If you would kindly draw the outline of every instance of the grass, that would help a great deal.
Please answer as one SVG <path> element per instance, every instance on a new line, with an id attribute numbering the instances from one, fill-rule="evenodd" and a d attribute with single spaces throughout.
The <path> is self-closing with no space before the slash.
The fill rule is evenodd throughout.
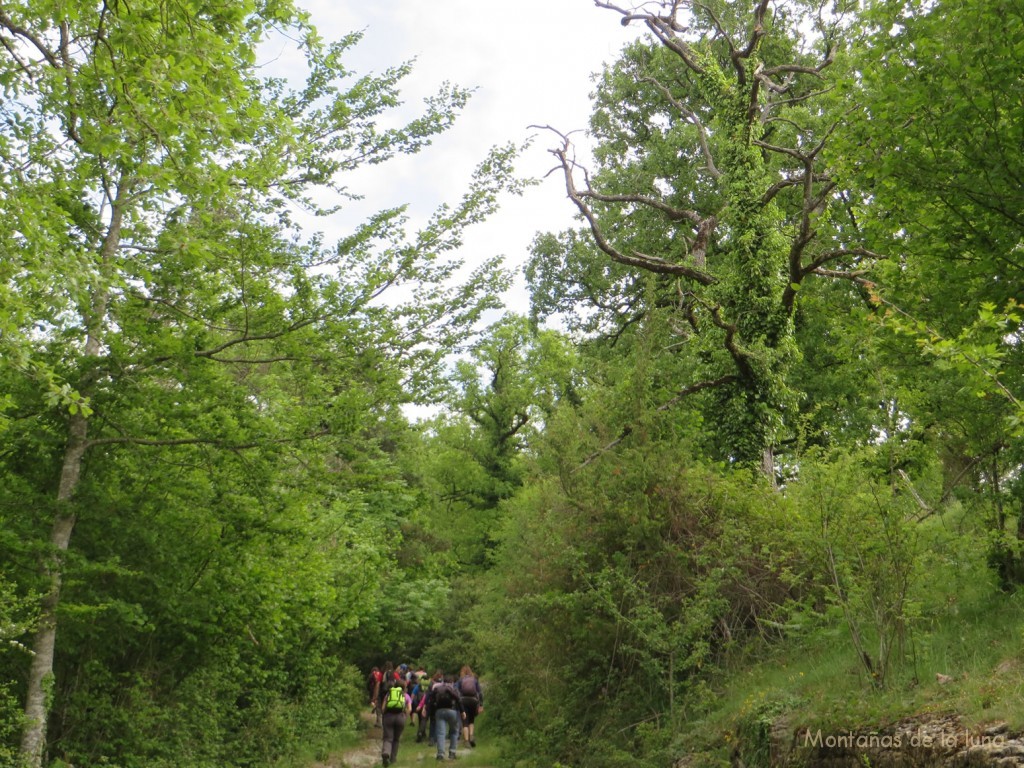
<path id="1" fill-rule="evenodd" d="M 367 737 L 364 731 L 355 731 L 339 730 L 336 735 L 330 742 L 306 749 L 278 760 L 274 764 L 274 768 L 308 768 L 312 765 L 322 763 L 329 760 L 332 754 L 345 752 L 358 748 L 366 743 Z"/>
<path id="2" fill-rule="evenodd" d="M 981 557 L 945 570 L 928 570 L 921 577 L 917 598 L 918 616 L 912 621 L 903 659 L 894 666 L 884 689 L 873 686 L 856 657 L 847 628 L 840 619 L 733 660 L 713 685 L 714 698 L 703 719 L 687 724 L 685 740 L 691 751 L 703 752 L 719 762 L 727 758 L 729 745 L 749 736 L 751 726 L 762 727 L 784 712 L 792 724 L 841 730 L 878 727 L 905 718 L 955 712 L 968 727 L 1003 721 L 1014 730 L 1024 730 L 1024 711 L 1018 705 L 1024 695 L 1024 591 L 1009 595 L 998 591 Z M 926 562 L 929 569 L 942 564 L 941 557 Z"/>
<path id="3" fill-rule="evenodd" d="M 474 748 L 469 747 L 460 741 L 457 752 L 458 759 L 455 765 L 470 768 L 492 768 L 498 765 L 501 752 L 501 743 L 488 736 L 478 742 L 478 746 Z M 407 740 L 403 737 L 399 756 L 398 767 L 407 764 L 419 764 L 422 759 L 428 765 L 435 760 L 436 747 L 429 747 L 426 742 L 416 744 L 414 738 Z"/>

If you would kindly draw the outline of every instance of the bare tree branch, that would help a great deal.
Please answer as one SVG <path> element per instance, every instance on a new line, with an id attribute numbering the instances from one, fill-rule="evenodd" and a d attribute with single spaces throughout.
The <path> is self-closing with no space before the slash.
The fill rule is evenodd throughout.
<path id="1" fill-rule="evenodd" d="M 801 150 L 773 145 L 763 141 L 755 139 L 752 142 L 754 145 L 775 153 L 788 155 L 804 162 L 806 155 L 800 151 Z"/>
<path id="2" fill-rule="evenodd" d="M 328 429 L 324 428 L 300 437 L 263 440 L 246 443 L 234 443 L 217 438 L 170 438 L 166 439 L 144 438 L 127 436 L 91 439 L 87 443 L 87 447 L 107 445 L 122 445 L 127 444 L 152 447 L 167 447 L 193 445 L 208 445 L 234 451 L 249 450 L 275 444 L 287 444 L 316 439 L 331 434 Z"/>
<path id="3" fill-rule="evenodd" d="M 662 212 L 672 221 L 687 220 L 699 225 L 704 221 L 695 211 L 683 209 L 677 209 L 657 199 L 642 195 L 609 195 L 596 192 L 588 188 L 588 190 L 579 193 L 581 197 L 593 199 L 602 202 L 634 203 L 648 206 Z"/>
<path id="4" fill-rule="evenodd" d="M 767 116 L 776 108 L 782 106 L 789 106 L 813 99 L 826 94 L 834 90 L 835 86 L 830 86 L 820 90 L 812 91 L 802 95 L 786 99 L 776 100 L 769 100 L 764 106 L 763 112 Z M 767 117 L 763 122 L 768 123 Z"/>
<path id="5" fill-rule="evenodd" d="M 874 289 L 876 284 L 872 281 L 863 276 L 869 274 L 869 270 L 843 271 L 839 271 L 822 268 L 817 268 L 810 271 L 814 274 L 826 277 L 849 280 L 865 287 Z"/>
<path id="6" fill-rule="evenodd" d="M 666 86 L 655 78 L 642 78 L 639 82 L 645 82 L 655 86 L 676 110 L 693 125 L 698 129 L 698 136 L 701 150 L 706 162 L 706 168 L 713 178 L 721 178 L 721 173 L 715 165 L 708 140 L 707 130 L 697 114 L 676 98 Z"/>
<path id="7" fill-rule="evenodd" d="M 0 27 L 7 29 L 10 33 L 27 41 L 40 53 L 53 68 L 61 68 L 61 63 L 57 56 L 52 52 L 42 39 L 29 30 L 16 24 L 4 10 L 0 7 Z"/>
<path id="8" fill-rule="evenodd" d="M 868 273 L 868 269 L 849 272 L 834 272 L 830 270 L 822 269 L 823 265 L 834 260 L 849 256 L 856 256 L 873 260 L 885 260 L 885 256 L 864 248 L 845 248 L 830 251 L 820 255 L 802 269 L 804 275 L 813 273 L 830 277 L 839 277 L 847 279 L 861 276 Z"/>
<path id="9" fill-rule="evenodd" d="M 588 187 L 583 193 L 576 188 L 573 170 L 577 167 L 575 162 L 569 155 L 571 144 L 566 136 L 559 134 L 563 139 L 563 146 L 550 152 L 558 159 L 563 172 L 567 194 L 589 225 L 597 246 L 615 262 L 643 269 L 650 272 L 685 277 L 703 285 L 714 285 L 717 281 L 715 277 L 700 269 L 637 252 L 626 254 L 617 249 L 605 236 L 592 209 L 586 202 L 587 198 L 595 199 L 595 193 Z"/>
<path id="10" fill-rule="evenodd" d="M 805 175 L 801 175 L 794 177 L 788 177 L 777 182 L 765 192 L 761 199 L 762 206 L 766 204 L 776 197 L 781 191 L 787 188 L 802 186 L 805 184 Z M 827 181 L 828 177 L 824 174 L 814 174 L 811 178 L 812 183 L 817 183 Z"/>

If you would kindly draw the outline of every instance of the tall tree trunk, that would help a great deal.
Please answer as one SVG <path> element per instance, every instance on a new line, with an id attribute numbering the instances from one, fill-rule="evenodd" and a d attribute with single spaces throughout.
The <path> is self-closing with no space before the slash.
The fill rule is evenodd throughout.
<path id="1" fill-rule="evenodd" d="M 51 552 L 41 567 L 48 582 L 48 591 L 41 602 L 39 623 L 32 647 L 33 655 L 27 683 L 24 726 L 21 747 L 22 764 L 28 768 L 42 768 L 46 748 L 47 726 L 53 677 L 57 628 L 57 610 L 60 602 L 63 577 L 64 559 L 77 519 L 72 502 L 80 481 L 84 457 L 88 448 L 88 419 L 80 408 L 69 416 L 68 435 L 57 494 L 57 510 L 50 537 Z M 123 204 L 128 192 L 123 183 L 112 206 L 110 223 L 100 249 L 100 272 L 85 325 L 87 333 L 83 355 L 85 359 L 99 357 L 102 352 L 102 335 L 110 297 L 107 276 L 116 256 L 120 239 L 123 216 Z M 84 376 L 79 383 L 79 392 L 86 397 L 94 379 L 94 373 Z"/>
<path id="2" fill-rule="evenodd" d="M 29 675 L 25 711 L 25 721 L 21 749 L 24 764 L 30 768 L 42 767 L 46 740 L 46 724 L 48 713 L 48 696 L 53 673 L 57 624 L 56 612 L 59 605 L 63 573 L 63 557 L 68 548 L 76 520 L 70 502 L 79 483 L 83 458 L 87 447 L 87 419 L 79 413 L 71 416 L 69 427 L 69 439 L 65 451 L 57 497 L 58 501 L 57 514 L 50 535 L 52 554 L 43 567 L 50 585 L 42 602 L 38 628 L 33 644 L 33 655 Z"/>

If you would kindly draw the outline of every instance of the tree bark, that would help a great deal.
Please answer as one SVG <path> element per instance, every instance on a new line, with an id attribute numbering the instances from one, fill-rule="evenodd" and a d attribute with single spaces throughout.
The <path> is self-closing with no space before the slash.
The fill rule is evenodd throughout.
<path id="1" fill-rule="evenodd" d="M 25 710 L 25 723 L 21 747 L 23 762 L 29 768 L 41 768 L 46 744 L 46 723 L 49 709 L 48 696 L 53 674 L 56 640 L 57 620 L 56 613 L 60 600 L 63 572 L 63 556 L 68 548 L 77 517 L 71 510 L 70 501 L 79 483 L 83 458 L 87 447 L 87 420 L 82 414 L 71 415 L 69 438 L 64 457 L 57 496 L 58 506 L 50 537 L 52 553 L 48 562 L 44 564 L 44 570 L 49 582 L 47 593 L 42 601 L 38 627 L 33 644 L 33 655 L 29 673 Z"/>
<path id="2" fill-rule="evenodd" d="M 778 486 L 775 469 L 774 452 L 772 445 L 768 445 L 763 448 L 761 467 L 762 472 L 769 481 L 772 488 L 777 490 Z"/>

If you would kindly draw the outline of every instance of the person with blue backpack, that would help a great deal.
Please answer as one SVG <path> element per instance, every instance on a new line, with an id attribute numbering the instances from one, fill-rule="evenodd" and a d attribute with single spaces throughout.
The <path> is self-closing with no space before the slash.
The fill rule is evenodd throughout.
<path id="1" fill-rule="evenodd" d="M 382 687 L 379 705 L 382 712 L 382 763 L 386 768 L 397 759 L 400 739 L 405 728 L 407 716 L 411 711 L 411 699 L 406 691 L 406 684 L 404 680 L 397 679 L 385 680 Z"/>

